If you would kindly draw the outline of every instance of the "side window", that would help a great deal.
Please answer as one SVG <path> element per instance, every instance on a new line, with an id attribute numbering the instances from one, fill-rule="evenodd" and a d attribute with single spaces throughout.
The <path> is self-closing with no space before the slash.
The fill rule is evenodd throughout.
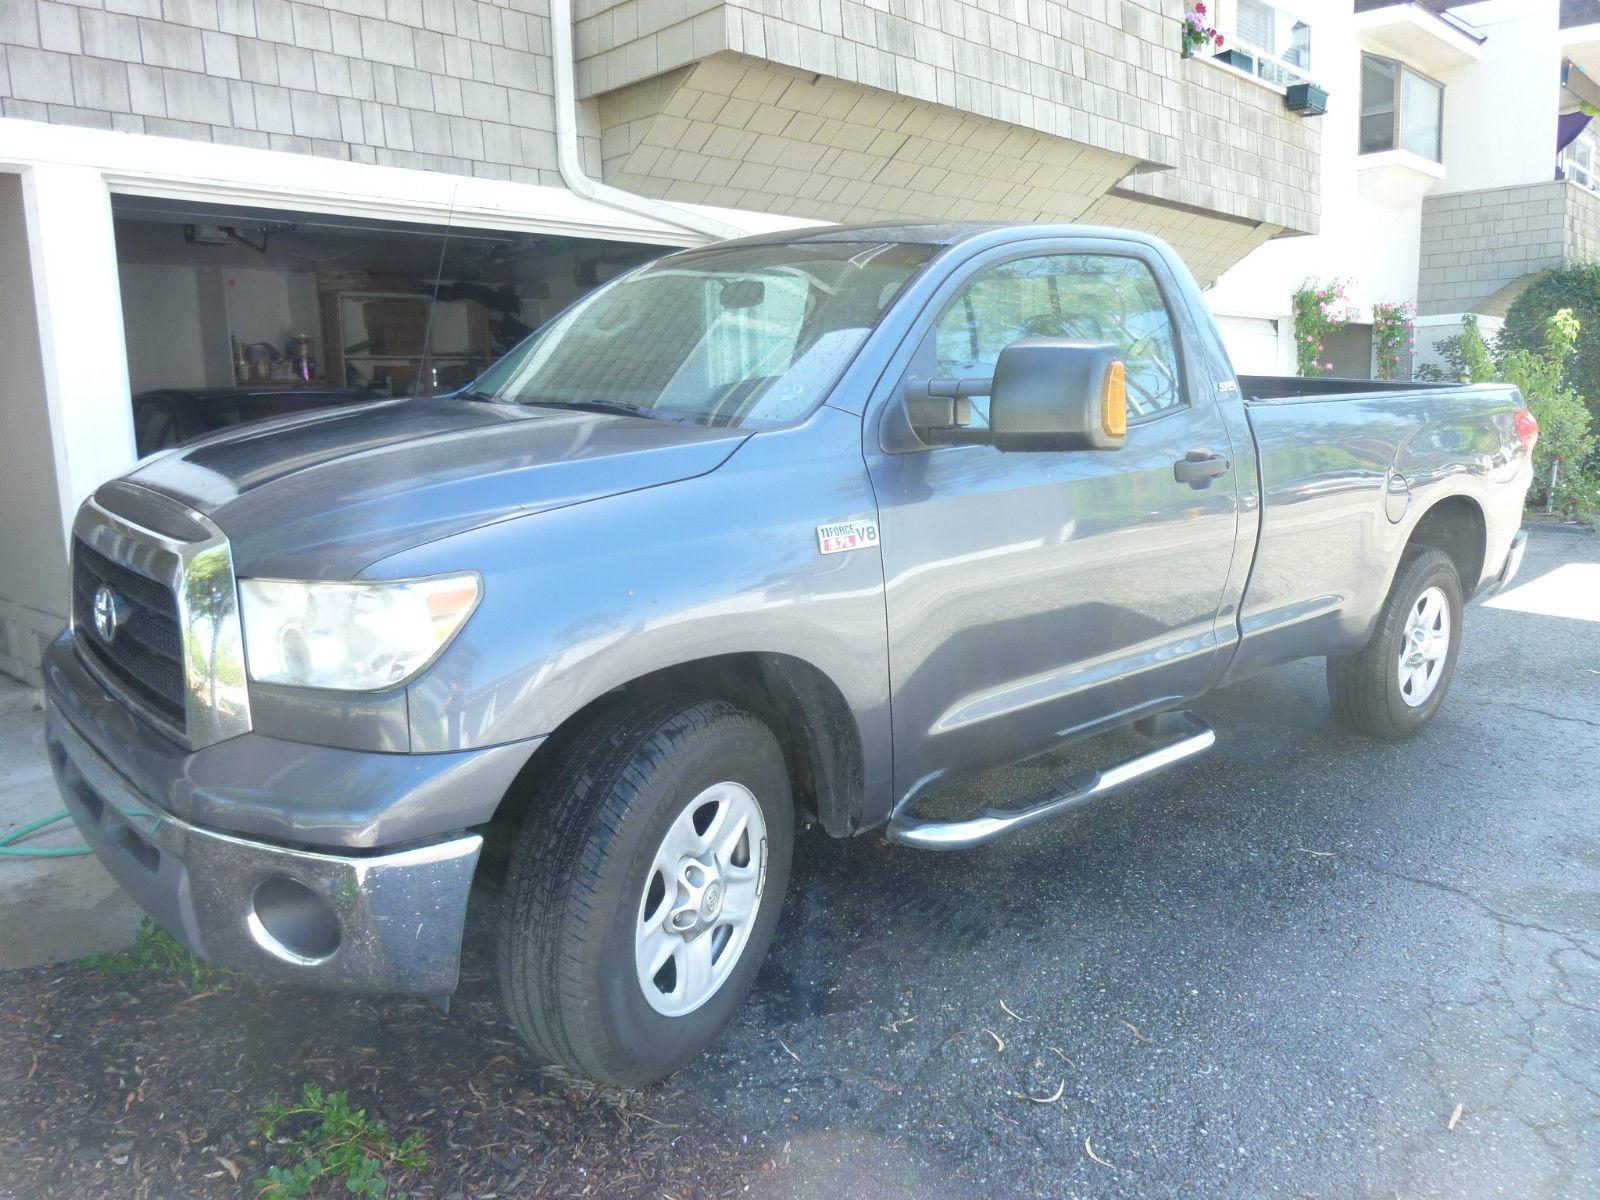
<path id="1" fill-rule="evenodd" d="M 1010 261 L 984 270 L 959 293 L 941 317 L 934 333 L 939 375 L 955 377 L 991 374 L 1000 351 L 1014 341 L 1031 336 L 1064 337 L 1117 345 L 1125 359 L 1130 415 L 1143 417 L 1185 403 L 1173 324 L 1153 275 L 1139 259 L 1117 255 L 1048 255 Z M 987 403 L 974 403 L 974 420 L 981 423 L 987 420 Z"/>

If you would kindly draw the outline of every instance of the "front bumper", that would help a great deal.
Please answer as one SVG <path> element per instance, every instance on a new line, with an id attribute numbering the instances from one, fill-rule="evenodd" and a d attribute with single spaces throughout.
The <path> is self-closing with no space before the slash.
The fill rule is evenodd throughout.
<path id="1" fill-rule="evenodd" d="M 344 854 L 286 848 L 204 829 L 173 816 L 135 791 L 111 764 L 78 733 L 53 701 L 46 716 L 46 741 L 50 761 L 69 813 L 104 866 L 150 916 L 208 960 L 319 987 L 432 996 L 448 995 L 457 985 L 467 899 L 483 839 L 472 833 L 382 853 Z"/>

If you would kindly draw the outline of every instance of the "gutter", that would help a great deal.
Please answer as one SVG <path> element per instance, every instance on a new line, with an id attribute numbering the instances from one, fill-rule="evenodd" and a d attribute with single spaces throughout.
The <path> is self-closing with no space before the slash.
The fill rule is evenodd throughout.
<path id="1" fill-rule="evenodd" d="M 676 205 L 616 188 L 588 176 L 582 167 L 577 129 L 577 107 L 571 0 L 548 0 L 552 57 L 558 171 L 564 183 L 573 192 L 589 200 L 687 230 L 710 241 L 746 236 L 744 231 Z"/>

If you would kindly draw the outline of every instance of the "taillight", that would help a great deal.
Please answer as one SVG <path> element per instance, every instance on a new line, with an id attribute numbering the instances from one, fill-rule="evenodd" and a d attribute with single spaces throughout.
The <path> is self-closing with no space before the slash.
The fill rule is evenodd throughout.
<path id="1" fill-rule="evenodd" d="M 1537 420 L 1529 410 L 1525 408 L 1517 410 L 1514 420 L 1516 434 L 1524 448 L 1528 453 L 1532 452 L 1539 438 L 1539 426 Z"/>

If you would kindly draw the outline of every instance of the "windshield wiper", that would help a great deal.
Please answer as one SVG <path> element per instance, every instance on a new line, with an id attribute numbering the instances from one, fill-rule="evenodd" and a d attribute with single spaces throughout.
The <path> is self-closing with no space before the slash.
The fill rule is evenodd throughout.
<path id="1" fill-rule="evenodd" d="M 654 420 L 666 420 L 680 423 L 683 419 L 661 409 L 632 404 L 627 402 L 603 399 L 566 401 L 540 398 L 529 399 L 517 398 L 516 403 L 546 408 L 634 416 Z"/>

